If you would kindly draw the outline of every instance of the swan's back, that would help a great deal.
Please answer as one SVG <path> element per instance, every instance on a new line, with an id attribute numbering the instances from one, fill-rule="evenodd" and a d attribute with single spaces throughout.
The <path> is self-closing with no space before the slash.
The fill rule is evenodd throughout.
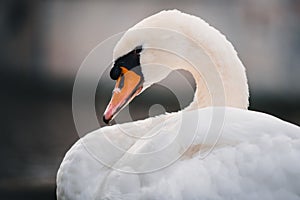
<path id="1" fill-rule="evenodd" d="M 174 147 L 174 154 L 183 155 L 172 165 L 150 173 L 140 174 L 129 174 L 108 168 L 100 162 L 94 159 L 105 154 L 92 155 L 80 144 L 75 145 L 66 156 L 58 176 L 58 194 L 69 199 L 95 199 L 99 198 L 116 199 L 240 199 L 300 199 L 300 175 L 299 171 L 300 165 L 299 161 L 300 153 L 300 128 L 271 116 L 260 113 L 231 108 L 218 108 L 225 111 L 225 118 L 217 145 L 210 151 L 210 146 L 214 143 L 213 141 L 219 133 L 210 134 L 207 139 L 205 134 L 210 128 L 210 124 L 215 108 L 206 108 L 195 111 L 190 111 L 186 117 L 191 119 L 199 119 L 199 127 L 192 145 L 200 144 L 205 147 L 201 153 L 185 155 L 179 144 Z M 117 132 L 115 126 L 94 132 L 85 137 L 85 144 L 89 144 L 90 152 L 105 151 L 107 156 L 115 158 L 116 168 L 126 171 L 140 170 L 150 166 L 156 167 L 153 160 L 149 159 L 140 160 L 127 154 L 122 155 L 108 149 L 101 148 L 105 135 L 114 134 L 115 142 L 128 150 L 137 154 L 151 151 L 161 147 L 160 145 L 170 141 L 172 133 L 177 133 L 178 127 L 170 128 L 168 135 L 162 132 L 162 136 L 158 136 L 159 141 L 154 138 L 145 143 L 132 141 L 121 136 L 122 132 Z M 169 123 L 174 124 L 178 118 L 172 118 L 172 114 L 165 119 L 167 128 Z M 122 124 L 118 129 L 126 129 L 127 124 Z M 160 160 L 167 159 L 161 155 Z M 67 171 L 63 168 L 69 164 Z M 119 133 L 120 137 L 116 137 Z M 166 155 L 169 157 L 174 155 Z"/>

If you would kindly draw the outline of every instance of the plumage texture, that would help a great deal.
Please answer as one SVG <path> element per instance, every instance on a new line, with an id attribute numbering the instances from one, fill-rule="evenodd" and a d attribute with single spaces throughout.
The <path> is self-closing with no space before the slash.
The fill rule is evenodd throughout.
<path id="1" fill-rule="evenodd" d="M 204 72 L 199 74 L 190 64 L 169 54 L 151 50 L 143 50 L 141 57 L 142 70 L 146 80 L 146 87 L 168 75 L 168 70 L 157 71 L 148 69 L 146 64 L 156 61 L 163 65 L 172 66 L 170 70 L 181 68 L 190 71 L 196 80 L 197 88 L 194 101 L 190 108 L 176 113 L 167 114 L 134 122 L 105 127 L 88 134 L 76 142 L 66 154 L 57 174 L 57 195 L 59 200 L 112 199 L 252 199 L 300 199 L 300 128 L 296 126 L 266 114 L 246 110 L 248 103 L 248 87 L 244 68 L 232 46 L 223 35 L 199 18 L 176 11 L 164 11 L 146 19 L 132 28 L 125 34 L 116 47 L 114 54 L 115 58 L 123 55 L 142 43 L 146 47 L 156 46 L 161 43 L 161 48 L 177 51 L 192 60 Z M 181 35 L 169 33 L 165 35 L 156 30 L 148 34 L 136 34 L 135 29 L 154 26 L 176 30 L 195 39 L 197 43 L 192 43 Z M 226 102 L 212 103 L 211 99 L 222 99 L 224 91 Z M 213 70 L 218 73 L 223 85 L 215 84 L 218 80 L 214 76 Z M 238 108 L 222 107 L 208 107 L 220 104 L 224 106 L 232 106 Z M 205 81 L 211 84 L 212 88 L 206 88 Z"/>
<path id="2" fill-rule="evenodd" d="M 143 123 L 157 124 L 155 127 L 151 126 L 151 130 L 160 130 L 162 123 L 158 123 L 165 118 L 165 126 L 170 128 L 167 132 L 160 131 L 161 136 L 142 144 L 129 137 L 125 136 L 121 130 L 131 131 L 132 135 L 138 136 L 142 133 L 135 128 L 142 121 L 102 128 L 79 140 L 67 154 L 58 174 L 58 192 L 60 199 L 285 199 L 300 199 L 300 175 L 299 171 L 300 165 L 300 128 L 271 116 L 256 112 L 232 108 L 213 108 L 209 107 L 195 111 L 189 111 L 185 117 L 190 120 L 199 119 L 199 126 L 195 140 L 192 145 L 207 143 L 207 147 L 200 153 L 195 153 L 192 158 L 183 156 L 172 165 L 160 170 L 144 174 L 130 174 L 114 170 L 103 165 L 98 159 L 110 162 L 113 167 L 122 166 L 125 171 L 134 171 L 134 167 L 145 168 L 139 165 L 153 165 L 154 160 L 145 160 L 143 163 L 117 151 L 111 146 L 106 146 L 107 140 L 116 144 L 129 152 L 139 153 L 159 148 L 161 144 L 167 143 L 179 131 L 175 124 L 180 124 L 180 119 L 173 114 L 165 115 L 143 121 Z M 214 109 L 225 110 L 225 119 L 221 134 L 217 144 L 210 153 L 206 156 L 210 144 L 209 139 L 205 139 L 207 131 L 210 127 Z M 177 140 L 179 148 L 174 148 L 173 154 L 181 155 L 185 145 L 181 140 Z M 213 138 L 213 133 L 207 136 Z M 163 155 L 158 159 L 163 160 Z"/>

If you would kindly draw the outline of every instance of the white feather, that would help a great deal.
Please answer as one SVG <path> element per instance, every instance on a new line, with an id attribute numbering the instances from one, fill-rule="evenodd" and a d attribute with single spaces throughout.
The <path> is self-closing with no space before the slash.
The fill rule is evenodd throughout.
<path id="1" fill-rule="evenodd" d="M 125 54 L 133 49 L 138 45 L 143 44 L 147 47 L 153 46 L 171 50 L 184 55 L 201 66 L 195 70 L 191 64 L 168 53 L 146 48 L 141 55 L 143 73 L 145 77 L 146 87 L 163 78 L 168 74 L 169 70 L 158 71 L 153 69 L 162 66 L 168 66 L 170 70 L 181 68 L 190 71 L 194 76 L 197 86 L 195 98 L 189 109 L 174 113 L 159 116 L 140 121 L 105 127 L 90 133 L 76 142 L 66 155 L 59 169 L 57 176 L 57 195 L 59 200 L 108 199 L 248 199 L 300 199 L 300 128 L 296 126 L 266 114 L 246 110 L 248 103 L 248 86 L 244 68 L 231 44 L 227 41 L 223 35 L 199 18 L 176 11 L 164 11 L 142 21 L 128 31 L 119 42 L 114 51 L 115 58 Z M 176 31 L 184 35 L 162 34 L 158 30 L 141 33 L 140 29 L 146 27 L 156 27 Z M 222 82 L 221 89 L 214 76 L 211 70 L 215 70 Z M 225 102 L 213 103 L 212 99 L 221 99 L 225 93 Z M 210 90 L 205 85 L 206 80 L 212 84 Z M 194 39 L 194 43 L 189 41 L 185 36 Z M 147 152 L 154 152 L 145 156 Z M 201 73 L 196 72 L 201 69 Z M 222 106 L 232 106 L 236 108 Z"/>
<path id="2" fill-rule="evenodd" d="M 134 136 L 140 136 L 141 132 L 131 128 L 140 125 L 141 121 L 102 128 L 92 133 L 78 141 L 67 154 L 58 173 L 58 194 L 61 199 L 104 199 L 255 199 L 259 198 L 264 199 L 300 199 L 300 175 L 299 170 L 300 164 L 299 160 L 300 152 L 300 128 L 271 116 L 261 113 L 232 108 L 214 108 L 210 107 L 194 111 L 189 111 L 186 118 L 191 120 L 197 117 L 200 122 L 196 138 L 192 145 L 205 144 L 206 139 L 205 135 L 210 127 L 210 123 L 215 109 L 225 110 L 226 116 L 222 132 L 217 145 L 206 157 L 203 156 L 211 143 L 207 142 L 204 151 L 197 152 L 190 158 L 183 157 L 173 164 L 163 169 L 147 174 L 131 174 L 113 170 L 105 166 L 109 164 L 113 167 L 121 167 L 125 171 L 132 172 L 158 165 L 169 155 L 162 155 L 155 160 L 156 157 L 147 159 L 143 163 L 128 154 L 118 151 L 111 146 L 106 146 L 107 141 L 111 141 L 128 152 L 141 153 L 155 149 L 159 149 L 161 145 L 169 142 L 172 135 L 177 133 L 178 129 L 174 124 L 180 124 L 177 117 L 171 114 L 167 117 L 163 115 L 152 119 L 147 119 L 142 123 L 158 124 L 148 132 L 160 130 L 161 120 L 165 120 L 165 126 L 170 128 L 168 132 L 160 131 L 160 136 L 144 143 L 125 136 L 121 130 L 129 131 Z M 173 149 L 173 154 L 181 155 L 183 148 L 178 148 L 184 145 L 178 140 L 178 147 Z M 96 160 L 111 161 L 104 164 Z"/>

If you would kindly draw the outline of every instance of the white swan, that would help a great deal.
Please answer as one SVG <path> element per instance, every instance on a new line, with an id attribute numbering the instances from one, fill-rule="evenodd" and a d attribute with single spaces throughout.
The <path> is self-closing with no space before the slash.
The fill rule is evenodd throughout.
<path id="1" fill-rule="evenodd" d="M 173 10 L 161 12 L 145 19 L 127 31 L 114 49 L 115 64 L 111 71 L 111 77 L 117 80 L 113 95 L 104 115 L 104 120 L 108 122 L 137 95 L 152 84 L 165 78 L 171 70 L 182 69 L 189 71 L 194 77 L 197 86 L 193 102 L 185 110 L 175 113 L 171 113 L 135 122 L 105 127 L 88 134 L 75 143 L 65 156 L 57 175 L 57 199 L 216 199 L 300 199 L 300 128 L 266 114 L 248 111 L 248 86 L 244 68 L 232 46 L 222 34 L 199 18 Z"/>

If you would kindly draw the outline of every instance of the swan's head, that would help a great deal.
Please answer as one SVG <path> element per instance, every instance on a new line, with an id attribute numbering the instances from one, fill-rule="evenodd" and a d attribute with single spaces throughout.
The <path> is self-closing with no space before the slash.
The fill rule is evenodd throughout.
<path id="1" fill-rule="evenodd" d="M 120 111 L 138 95 L 147 88 L 153 84 L 165 78 L 171 71 L 171 69 L 160 66 L 157 63 L 153 64 L 147 64 L 144 62 L 144 58 L 148 58 L 153 50 L 148 49 L 144 48 L 142 42 L 141 44 L 137 43 L 140 44 L 135 46 L 127 52 L 116 57 L 112 68 L 110 72 L 110 78 L 116 81 L 112 96 L 110 101 L 104 113 L 103 120 L 105 123 L 109 123 L 118 113 Z"/>
<path id="2" fill-rule="evenodd" d="M 142 46 L 138 46 L 129 52 L 122 56 L 121 56 L 114 61 L 114 64 L 110 72 L 111 79 L 116 80 L 115 88 L 114 88 L 111 100 L 107 107 L 103 117 L 103 122 L 107 123 L 124 107 L 136 96 L 142 91 L 144 82 L 144 76 L 141 69 L 140 54 L 142 50 Z"/>
<path id="3" fill-rule="evenodd" d="M 116 82 L 111 99 L 104 113 L 103 120 L 107 123 L 111 120 L 132 100 L 143 91 L 151 85 L 164 79 L 172 70 L 181 69 L 188 71 L 193 75 L 196 83 L 196 90 L 192 108 L 199 108 L 214 105 L 212 98 L 219 100 L 226 96 L 226 103 L 217 104 L 247 109 L 248 105 L 248 86 L 244 68 L 231 44 L 226 39 L 223 35 L 200 18 L 174 10 L 170 11 L 162 11 L 143 20 L 128 30 L 124 34 L 115 47 L 113 54 L 113 66 L 110 72 L 110 77 Z M 220 79 L 219 83 L 216 79 Z"/>

